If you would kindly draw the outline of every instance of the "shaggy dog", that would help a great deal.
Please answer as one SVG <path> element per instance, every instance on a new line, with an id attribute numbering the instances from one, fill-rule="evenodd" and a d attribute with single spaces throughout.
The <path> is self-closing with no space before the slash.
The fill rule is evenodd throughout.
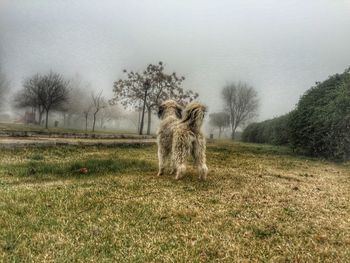
<path id="1" fill-rule="evenodd" d="M 190 154 L 193 158 L 195 164 L 198 168 L 199 174 L 199 178 L 205 180 L 207 176 L 208 170 L 206 163 L 206 146 L 205 137 L 201 130 L 201 128 L 206 110 L 205 106 L 196 102 L 191 102 L 182 111 L 182 107 L 173 100 L 168 100 L 160 105 L 158 115 L 161 120 L 157 135 L 159 166 L 159 171 L 158 175 L 162 175 L 164 172 L 165 164 L 166 160 L 171 160 L 172 173 L 176 173 L 176 179 L 182 178 L 186 169 L 186 159 Z"/>
<path id="2" fill-rule="evenodd" d="M 159 171 L 158 175 L 163 175 L 165 167 L 165 162 L 168 161 L 171 157 L 173 139 L 174 129 L 177 125 L 178 121 L 182 118 L 182 112 L 183 108 L 176 102 L 172 100 L 168 100 L 164 102 L 159 106 L 158 116 L 161 121 L 158 129 L 157 136 L 158 151 L 159 167 Z M 174 172 L 174 168 L 172 165 L 172 173 Z"/>

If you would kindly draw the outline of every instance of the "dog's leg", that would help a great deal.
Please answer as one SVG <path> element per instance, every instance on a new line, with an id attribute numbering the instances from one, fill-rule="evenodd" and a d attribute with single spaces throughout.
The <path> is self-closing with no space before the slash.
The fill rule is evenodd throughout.
<path id="1" fill-rule="evenodd" d="M 184 175 L 185 171 L 186 171 L 185 158 L 182 157 L 182 153 L 181 152 L 177 154 L 176 155 L 174 161 L 173 159 L 174 167 L 175 167 L 173 171 L 175 173 L 176 171 L 176 174 L 175 179 L 177 180 L 181 179 Z"/>
<path id="2" fill-rule="evenodd" d="M 207 178 L 208 170 L 208 168 L 206 164 L 202 164 L 202 165 L 198 167 L 199 177 L 200 180 L 204 180 L 204 182 Z"/>
<path id="3" fill-rule="evenodd" d="M 192 147 L 192 152 L 193 158 L 197 167 L 199 175 L 199 179 L 204 180 L 208 179 L 207 178 L 208 170 L 206 163 L 206 144 L 204 136 L 200 135 L 193 143 Z"/>
<path id="4" fill-rule="evenodd" d="M 158 153 L 159 167 L 159 171 L 157 175 L 160 176 L 164 174 L 165 164 L 165 152 L 160 145 L 158 148 Z"/>
<path id="5" fill-rule="evenodd" d="M 174 142 L 172 150 L 172 161 L 173 165 L 175 168 L 176 174 L 175 179 L 178 180 L 182 178 L 183 177 L 186 170 L 186 165 L 185 165 L 188 152 L 188 148 L 185 140 L 179 136 L 178 136 Z"/>
<path id="6" fill-rule="evenodd" d="M 176 170 L 176 174 L 175 179 L 178 180 L 182 178 L 183 177 L 186 170 L 186 166 L 185 164 L 181 164 L 177 166 Z"/>
<path id="7" fill-rule="evenodd" d="M 171 169 L 170 174 L 173 175 L 175 174 L 177 170 L 176 169 L 176 163 L 174 159 L 172 157 L 170 161 L 171 161 Z"/>

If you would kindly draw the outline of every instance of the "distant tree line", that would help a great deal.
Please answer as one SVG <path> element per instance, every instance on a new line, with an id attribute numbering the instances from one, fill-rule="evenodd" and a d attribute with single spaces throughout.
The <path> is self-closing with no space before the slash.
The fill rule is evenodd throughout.
<path id="1" fill-rule="evenodd" d="M 23 83 L 23 87 L 14 95 L 14 106 L 19 109 L 30 109 L 33 116 L 33 121 L 41 126 L 44 122 L 45 127 L 49 129 L 49 118 L 52 112 L 63 116 L 63 126 L 67 128 L 76 123 L 83 120 L 86 132 L 90 121 L 92 125 L 91 130 L 94 131 L 99 117 L 100 128 L 102 128 L 105 121 L 114 118 L 118 118 L 118 112 L 112 111 L 112 107 L 108 104 L 106 99 L 102 95 L 102 91 L 95 93 L 90 91 L 88 84 L 82 82 L 79 75 L 70 80 L 68 80 L 58 73 L 52 72 L 45 74 L 36 74 L 25 79 Z"/>
<path id="2" fill-rule="evenodd" d="M 27 77 L 23 82 L 22 88 L 14 94 L 13 106 L 18 109 L 25 109 L 27 114 L 29 109 L 30 116 L 34 116 L 32 122 L 36 124 L 43 125 L 48 128 L 50 123 L 49 118 L 53 116 L 61 115 L 63 119 L 63 127 L 69 127 L 78 123 L 87 130 L 91 127 L 93 132 L 98 128 L 102 128 L 105 122 L 118 119 L 121 115 L 118 106 L 120 103 L 126 109 L 136 110 L 139 117 L 135 122 L 135 114 L 129 114 L 128 119 L 133 125 L 136 123 L 138 133 L 143 134 L 143 128 L 147 113 L 147 134 L 150 134 L 151 130 L 152 117 L 157 111 L 158 107 L 164 100 L 171 99 L 177 100 L 180 104 L 184 104 L 198 97 L 198 94 L 190 90 L 186 90 L 181 87 L 185 77 L 178 76 L 176 72 L 169 73 L 165 72 L 163 61 L 156 64 L 149 64 L 142 72 L 124 70 L 125 77 L 115 81 L 113 87 L 114 95 L 112 99 L 108 100 L 102 95 L 102 91 L 98 92 L 91 92 L 89 85 L 83 82 L 78 75 L 70 80 L 58 73 L 52 72 L 45 74 L 38 73 L 34 75 Z M 0 73 L 0 99 L 5 92 L 6 88 L 6 80 Z M 55 126 L 59 123 L 56 119 Z"/>
<path id="3" fill-rule="evenodd" d="M 295 110 L 286 115 L 270 120 L 259 123 L 253 123 L 247 126 L 242 135 L 242 139 L 247 142 L 267 143 L 280 145 L 285 144 L 290 145 L 295 151 L 314 156 L 333 159 L 346 160 L 350 160 L 350 69 L 347 69 L 344 73 L 331 76 L 326 80 L 322 82 L 316 82 L 316 85 L 308 90 L 300 99 Z"/>
<path id="4" fill-rule="evenodd" d="M 241 139 L 246 142 L 264 143 L 269 144 L 280 145 L 284 145 L 289 144 L 290 138 L 289 133 L 290 133 L 288 124 L 289 120 L 290 114 L 285 115 L 268 120 L 262 122 L 249 124 L 243 131 Z"/>

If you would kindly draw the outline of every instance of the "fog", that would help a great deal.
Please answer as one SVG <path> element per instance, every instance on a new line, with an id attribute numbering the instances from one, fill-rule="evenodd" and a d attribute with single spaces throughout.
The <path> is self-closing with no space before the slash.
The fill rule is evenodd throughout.
<path id="1" fill-rule="evenodd" d="M 2 70 L 11 82 L 11 90 L 20 89 L 24 78 L 38 72 L 58 71 L 68 77 L 78 74 L 96 90 L 102 89 L 107 97 L 112 96 L 113 81 L 123 76 L 122 69 L 141 70 L 148 64 L 163 61 L 166 65 L 166 69 L 185 76 L 184 87 L 197 91 L 200 95 L 199 100 L 208 105 L 211 112 L 221 110 L 220 90 L 225 83 L 239 80 L 247 82 L 256 88 L 260 98 L 259 121 L 291 111 L 301 95 L 317 81 L 326 79 L 329 75 L 339 72 L 350 66 L 350 2 L 345 0 L 271 1 L 207 1 L 199 0 L 195 1 L 173 0 L 146 1 L 137 0 L 133 1 L 33 0 L 1 0 L 0 5 L 0 62 Z"/>

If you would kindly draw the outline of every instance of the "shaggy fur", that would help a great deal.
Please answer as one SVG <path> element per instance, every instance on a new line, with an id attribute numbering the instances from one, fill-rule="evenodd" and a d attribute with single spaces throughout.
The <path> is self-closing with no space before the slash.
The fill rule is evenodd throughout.
<path id="1" fill-rule="evenodd" d="M 176 179 L 182 178 L 186 170 L 186 159 L 190 154 L 193 158 L 195 164 L 198 168 L 199 174 L 199 178 L 205 180 L 207 176 L 208 170 L 206 163 L 206 146 L 205 137 L 201 129 L 206 109 L 202 104 L 195 102 L 189 103 L 183 111 L 181 106 L 172 100 L 168 100 L 160 106 L 158 115 L 161 120 L 157 135 L 159 166 L 159 171 L 158 175 L 162 175 L 164 172 L 166 160 L 171 160 L 171 174 L 176 173 Z"/>

